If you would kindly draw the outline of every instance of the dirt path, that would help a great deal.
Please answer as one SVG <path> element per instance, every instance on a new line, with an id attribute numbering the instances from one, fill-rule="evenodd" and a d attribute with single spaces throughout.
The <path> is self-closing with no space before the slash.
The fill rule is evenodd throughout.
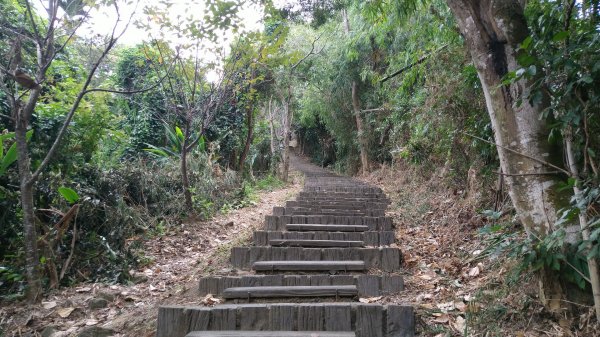
<path id="1" fill-rule="evenodd" d="M 202 300 L 197 294 L 197 283 L 200 275 L 222 271 L 228 266 L 229 247 L 249 240 L 252 231 L 262 225 L 264 215 L 272 213 L 272 206 L 281 205 L 298 193 L 302 185 L 302 177 L 298 173 L 292 172 L 292 182 L 285 187 L 271 191 L 261 191 L 255 206 L 235 210 L 225 215 L 220 215 L 207 222 L 184 223 L 179 227 L 172 227 L 165 230 L 164 234 L 155 237 L 147 242 L 145 260 L 150 261 L 144 268 L 132 271 L 138 283 L 132 285 L 81 284 L 73 288 L 66 288 L 46 295 L 42 303 L 38 305 L 16 304 L 0 308 L 0 336 L 22 336 L 40 336 L 45 329 L 48 334 L 43 336 L 61 337 L 72 336 L 131 336 L 142 337 L 154 335 L 158 305 L 171 303 L 200 305 Z"/>

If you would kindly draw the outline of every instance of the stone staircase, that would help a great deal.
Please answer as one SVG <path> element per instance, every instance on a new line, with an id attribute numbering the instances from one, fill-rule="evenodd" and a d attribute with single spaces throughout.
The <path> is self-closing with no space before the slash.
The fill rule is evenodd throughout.
<path id="1" fill-rule="evenodd" d="M 241 276 L 218 276 L 201 278 L 198 292 L 203 296 L 208 294 L 225 299 L 225 303 L 212 307 L 163 306 L 159 308 L 157 337 L 244 336 L 248 337 L 287 336 L 326 337 L 414 337 L 414 315 L 412 306 L 391 304 L 385 305 L 358 302 L 359 298 L 364 298 L 397 294 L 403 290 L 403 279 L 399 274 L 402 257 L 400 250 L 390 246 L 395 241 L 392 220 L 384 215 L 389 201 L 380 189 L 346 177 L 342 177 L 293 157 L 293 166 L 305 174 L 305 186 L 294 201 L 288 201 L 284 207 L 274 207 L 272 215 L 266 216 L 264 229 L 253 233 L 254 245 L 247 247 L 234 247 L 231 251 L 231 265 L 245 273 Z"/>

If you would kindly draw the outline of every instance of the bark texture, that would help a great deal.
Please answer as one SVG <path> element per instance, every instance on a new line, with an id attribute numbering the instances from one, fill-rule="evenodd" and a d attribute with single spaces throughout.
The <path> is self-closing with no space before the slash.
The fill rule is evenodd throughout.
<path id="1" fill-rule="evenodd" d="M 541 161 L 562 167 L 561 149 L 551 147 L 547 140 L 549 132 L 546 121 L 539 117 L 545 102 L 535 107 L 525 100 L 521 106 L 516 105 L 517 100 L 522 97 L 529 83 L 522 80 L 507 86 L 502 84 L 503 76 L 517 68 L 517 47 L 529 34 L 523 11 L 522 0 L 447 0 L 469 49 L 483 88 L 488 112 L 491 120 L 498 149 L 502 171 L 507 174 L 506 180 L 511 200 L 527 232 L 538 237 L 543 237 L 553 231 L 553 226 L 557 219 L 557 210 L 568 203 L 568 196 L 558 192 L 557 187 L 560 176 L 545 173 L 552 170 Z M 553 308 L 562 306 L 556 302 L 565 296 L 563 290 L 557 283 L 557 276 L 542 271 L 542 298 L 546 299 L 549 307 Z M 530 175 L 533 173 L 543 173 L 539 175 Z"/>
<path id="2" fill-rule="evenodd" d="M 243 171 L 245 162 L 248 155 L 253 138 L 254 124 L 253 112 L 254 108 L 252 105 L 246 112 L 246 121 L 248 132 L 247 130 L 247 135 L 244 148 L 240 156 L 238 163 L 238 169 L 241 173 Z"/>
<path id="3" fill-rule="evenodd" d="M 182 179 L 183 190 L 186 208 L 191 212 L 193 212 L 193 206 L 192 195 L 190 187 L 187 164 L 188 144 L 188 140 L 190 133 L 190 123 L 186 122 L 182 147 L 181 152 L 181 158 L 180 167 Z"/>
<path id="4" fill-rule="evenodd" d="M 370 169 L 368 154 L 368 141 L 366 135 L 366 133 L 361 114 L 360 103 L 358 89 L 358 84 L 355 80 L 352 83 L 352 100 L 353 112 L 355 119 L 357 130 L 361 163 L 361 169 L 363 175 L 368 173 Z"/>
<path id="5" fill-rule="evenodd" d="M 290 105 L 290 102 L 292 98 L 291 90 L 291 86 L 289 83 L 287 86 L 287 96 L 283 100 L 284 109 L 283 138 L 282 164 L 282 171 L 281 175 L 283 181 L 287 182 L 289 177 L 289 168 L 290 162 L 289 153 L 290 133 L 290 129 L 292 118 L 292 113 Z"/>
<path id="6" fill-rule="evenodd" d="M 17 159 L 20 183 L 20 193 L 21 205 L 23 213 L 23 223 L 26 267 L 27 289 L 27 298 L 32 302 L 37 302 L 42 292 L 42 287 L 40 273 L 39 253 L 37 245 L 38 241 L 38 233 L 35 221 L 34 192 L 34 180 L 32 176 L 27 138 L 26 134 L 28 130 L 28 126 L 33 110 L 41 92 L 41 88 L 38 87 L 31 90 L 27 103 L 23 107 L 18 104 L 13 107 L 16 111 L 12 114 L 17 117 L 15 127 L 15 138 L 17 147 L 18 159 Z"/>

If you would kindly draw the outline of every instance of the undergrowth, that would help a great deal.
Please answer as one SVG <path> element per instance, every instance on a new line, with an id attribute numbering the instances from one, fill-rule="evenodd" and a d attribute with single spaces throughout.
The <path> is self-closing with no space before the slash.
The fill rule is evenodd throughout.
<path id="1" fill-rule="evenodd" d="M 35 203 L 41 206 L 37 213 L 42 234 L 54 240 L 56 244 L 48 247 L 41 256 L 45 274 L 44 282 L 49 285 L 48 273 L 55 269 L 59 274 L 71 251 L 71 243 L 75 248 L 75 253 L 65 272 L 65 277 L 60 280 L 60 285 L 71 285 L 81 282 L 98 282 L 117 283 L 129 281 L 131 277 L 128 271 L 152 262 L 144 254 L 144 244 L 149 238 L 163 235 L 172 227 L 194 218 L 209 219 L 217 214 L 257 204 L 257 191 L 275 189 L 285 184 L 273 176 L 261 177 L 255 180 L 244 180 L 237 172 L 229 170 L 222 173 L 201 153 L 189 158 L 190 183 L 193 197 L 194 217 L 186 210 L 183 202 L 178 160 L 149 161 L 142 159 L 126 165 L 115 165 L 105 168 L 86 165 L 73 178 L 51 173 L 37 184 L 39 200 Z M 25 290 L 23 250 L 20 213 L 16 212 L 19 196 L 15 193 L 0 200 L 3 205 L 14 205 L 0 210 L 0 219 L 4 220 L 0 232 L 0 291 L 4 300 L 21 298 Z M 79 212 L 63 233 L 57 232 L 54 227 L 70 207 L 57 192 L 59 186 L 68 186 L 80 194 Z"/>

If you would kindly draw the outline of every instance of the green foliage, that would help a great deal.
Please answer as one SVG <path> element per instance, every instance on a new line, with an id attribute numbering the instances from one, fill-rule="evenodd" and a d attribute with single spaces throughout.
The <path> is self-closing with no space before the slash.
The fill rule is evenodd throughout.
<path id="1" fill-rule="evenodd" d="M 9 148 L 4 153 L 4 140 L 8 141 L 15 138 L 13 137 L 15 136 L 14 132 L 8 132 L 0 135 L 0 176 L 5 175 L 6 171 L 17 159 L 17 153 L 16 142 L 13 142 Z M 29 130 L 26 135 L 28 141 L 30 140 L 33 134 L 33 130 Z"/>
<path id="2" fill-rule="evenodd" d="M 67 187 L 61 187 L 57 190 L 63 198 L 68 202 L 71 203 L 76 203 L 80 198 L 78 194 L 72 189 Z"/>
<path id="3" fill-rule="evenodd" d="M 269 191 L 283 187 L 285 183 L 275 176 L 271 175 L 267 175 L 267 176 L 257 180 L 255 184 L 256 188 L 259 190 L 265 190 Z"/>

